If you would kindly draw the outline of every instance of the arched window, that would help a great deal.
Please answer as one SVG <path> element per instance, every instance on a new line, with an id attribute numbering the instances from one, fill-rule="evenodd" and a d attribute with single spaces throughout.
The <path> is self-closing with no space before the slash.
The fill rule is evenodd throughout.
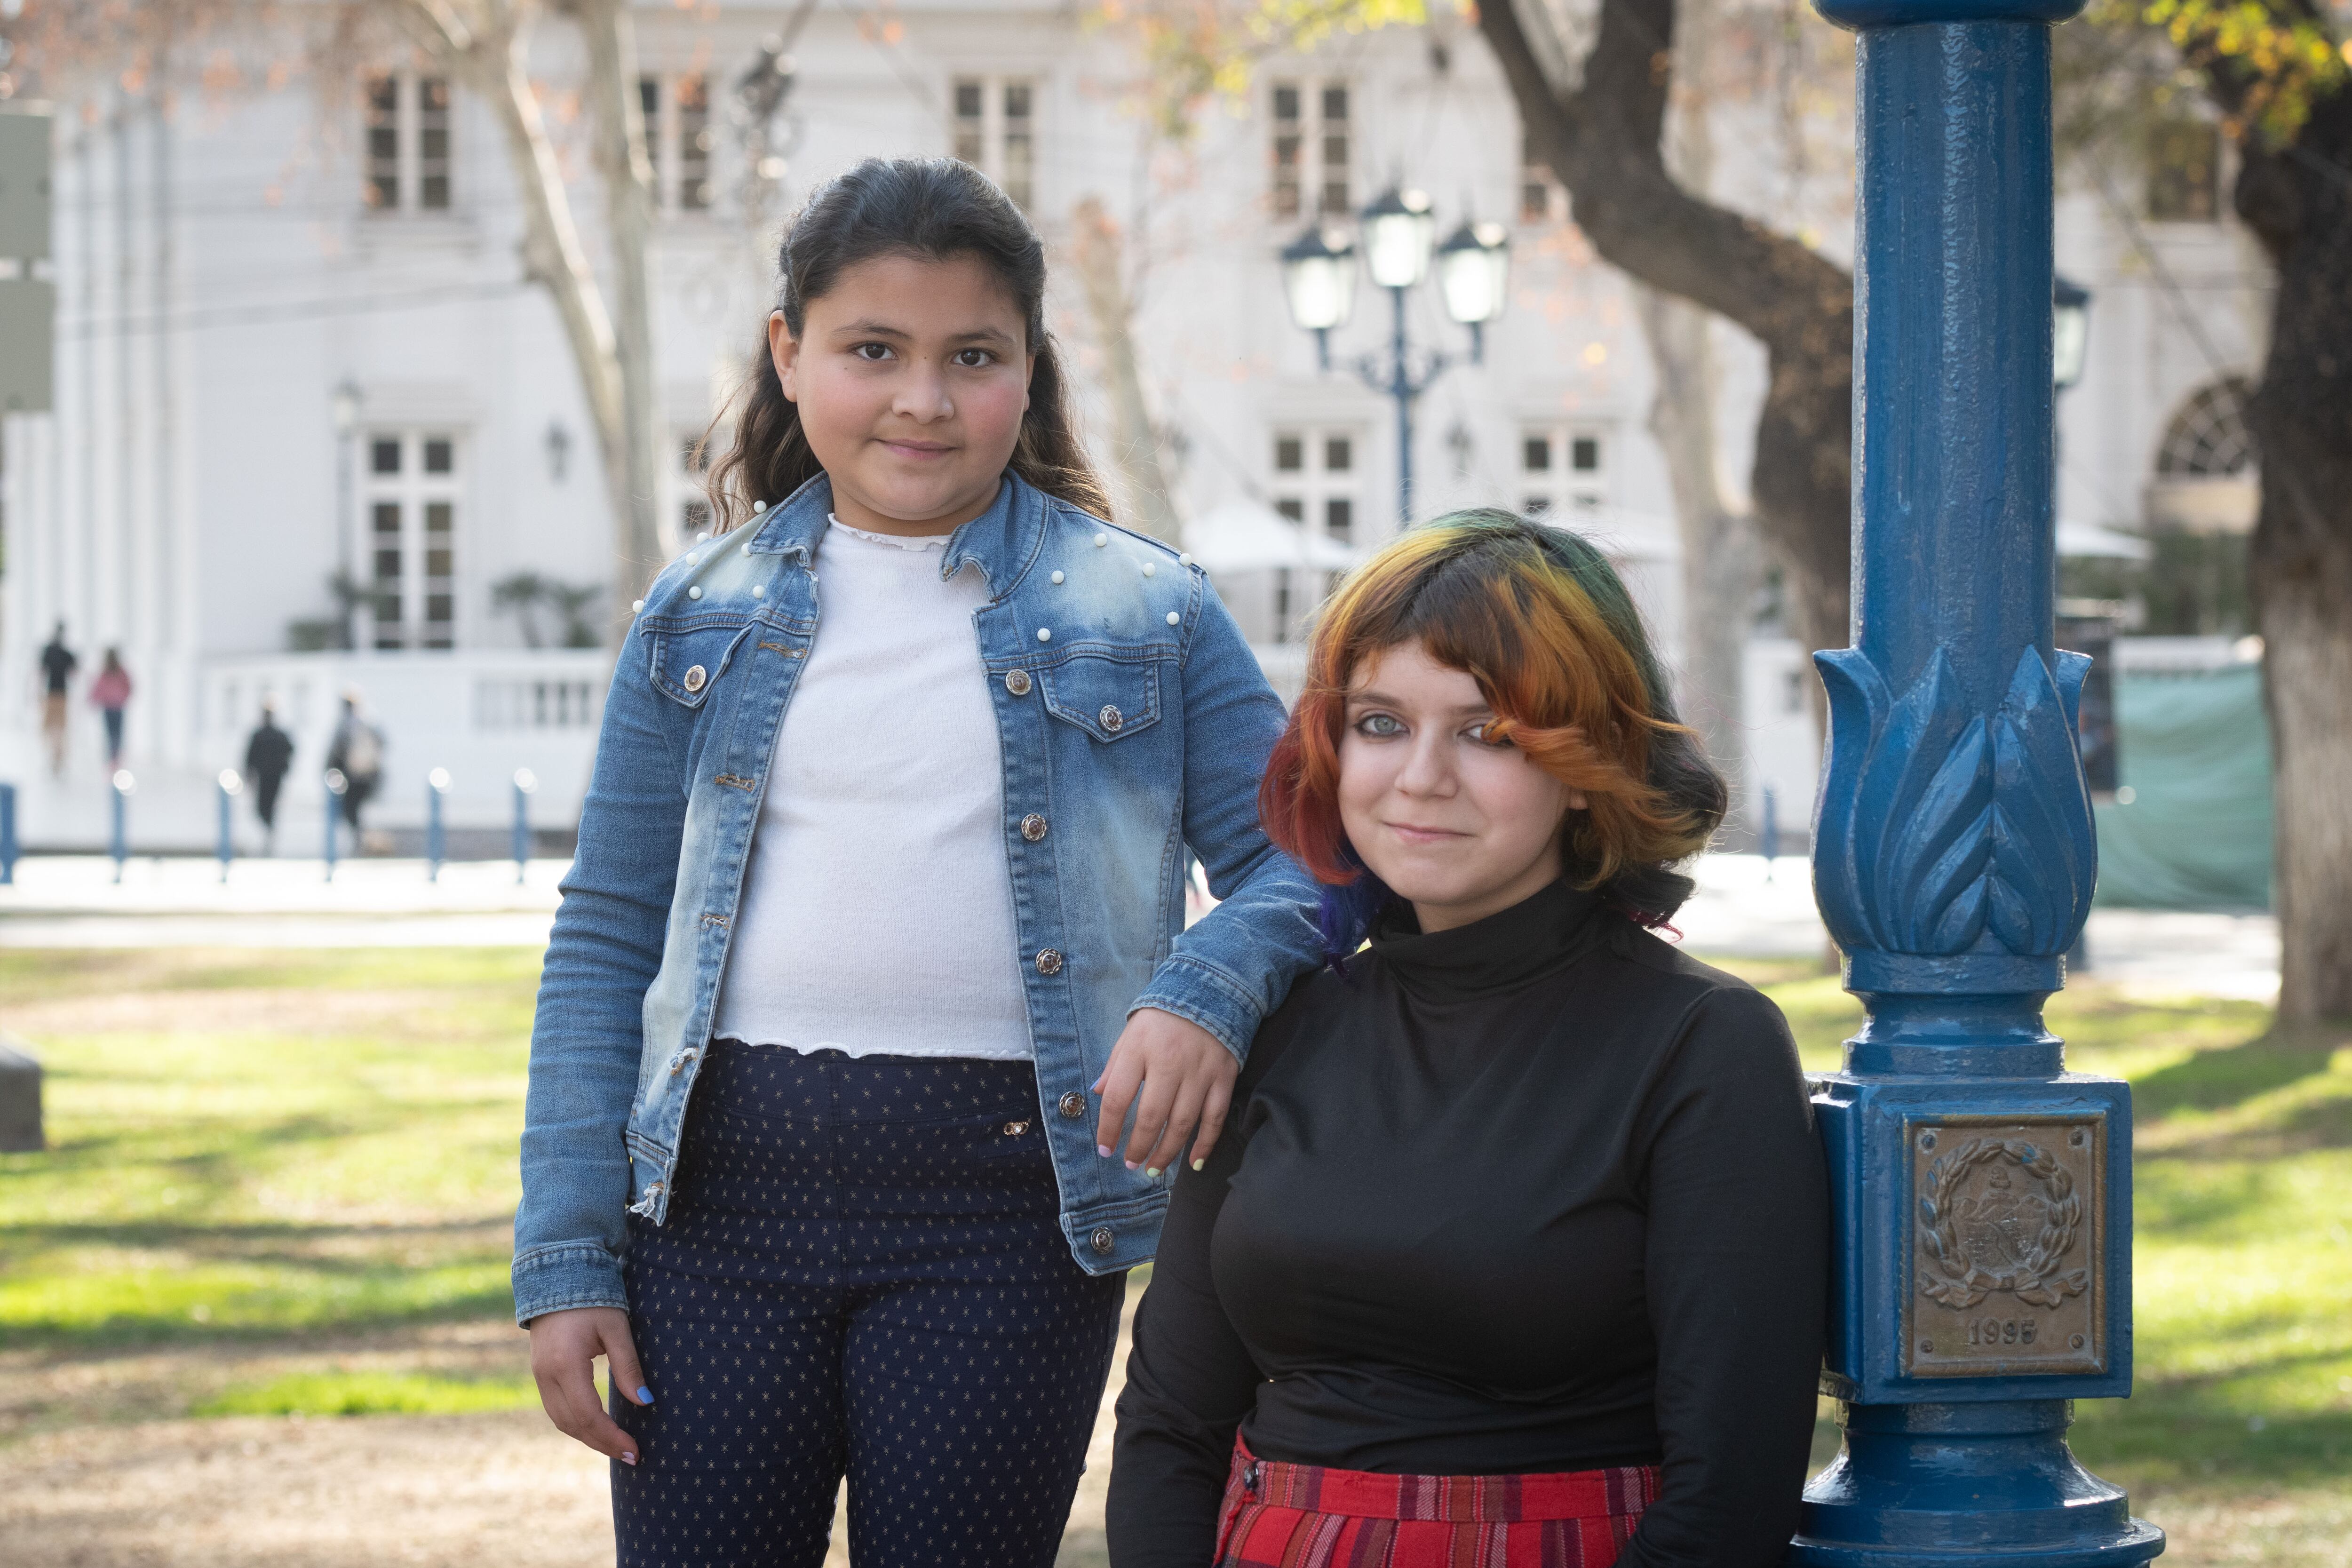
<path id="1" fill-rule="evenodd" d="M 2252 389 L 2245 377 L 2231 376 L 2200 388 L 2189 398 L 2170 422 L 2156 459 L 2158 479 L 2220 479 L 2243 477 L 2255 463 L 2255 448 L 2242 412 Z"/>

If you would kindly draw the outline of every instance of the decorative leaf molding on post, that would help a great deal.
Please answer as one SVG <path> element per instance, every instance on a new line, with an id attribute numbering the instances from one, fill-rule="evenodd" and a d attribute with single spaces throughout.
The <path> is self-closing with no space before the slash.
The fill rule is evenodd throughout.
<path id="1" fill-rule="evenodd" d="M 1817 830 L 1816 891 L 1825 923 L 1841 948 L 1927 956 L 1990 952 L 2048 957 L 2066 952 L 2087 914 L 2095 875 L 2091 806 L 2074 738 L 2079 693 L 2090 662 L 2085 655 L 2059 651 L 2054 673 L 2031 645 L 2020 654 L 2005 697 L 1992 713 L 1971 712 L 1946 650 L 1938 648 L 1917 680 L 1897 699 L 1871 658 L 1855 647 L 1815 654 L 1830 700 L 1831 747 Z"/>

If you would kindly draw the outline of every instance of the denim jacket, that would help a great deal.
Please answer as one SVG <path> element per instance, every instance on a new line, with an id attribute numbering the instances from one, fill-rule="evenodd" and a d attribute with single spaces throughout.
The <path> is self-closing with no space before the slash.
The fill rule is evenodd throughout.
<path id="1" fill-rule="evenodd" d="M 1065 1235 L 1090 1273 L 1126 1269 L 1152 1257 L 1172 1171 L 1155 1180 L 1095 1153 L 1096 1082 L 1131 1010 L 1154 1006 L 1201 1025 L 1242 1058 L 1259 1024 L 1318 954 L 1312 878 L 1267 842 L 1256 815 L 1256 787 L 1285 712 L 1202 570 L 1160 543 L 1110 526 L 1008 475 L 992 510 L 958 530 L 944 551 L 943 575 L 976 564 L 990 597 L 972 620 L 1002 742 L 1005 840 L 1029 1028 Z M 814 554 L 832 504 L 822 476 L 777 508 L 673 562 L 649 590 L 617 660 L 577 844 L 545 961 L 532 1040 L 512 1279 L 519 1321 L 568 1307 L 627 1305 L 622 1279 L 628 1214 L 665 1220 L 688 1098 L 705 1051 L 779 728 L 821 621 Z M 1188 931 L 1182 925 L 1189 848 L 1223 902 Z"/>

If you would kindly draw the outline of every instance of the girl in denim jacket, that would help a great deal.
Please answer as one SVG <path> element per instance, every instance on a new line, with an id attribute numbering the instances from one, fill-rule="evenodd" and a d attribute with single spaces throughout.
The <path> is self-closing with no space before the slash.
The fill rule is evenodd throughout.
<path id="1" fill-rule="evenodd" d="M 536 1012 L 512 1279 L 544 1405 L 562 1430 L 610 1457 L 620 1563 L 818 1564 L 845 1472 L 853 1557 L 888 1568 L 1050 1564 L 1073 1497 L 1117 1334 L 1124 1271 L 1152 1256 L 1174 1162 L 1207 1156 L 1255 1029 L 1318 953 L 1314 883 L 1260 831 L 1255 793 L 1285 712 L 1199 568 L 1158 542 L 1117 529 L 1072 426 L 1065 374 L 1043 320 L 1044 250 L 1022 215 L 987 179 L 957 162 L 868 162 L 817 192 L 782 239 L 777 308 L 712 492 L 725 529 L 668 566 L 640 604 L 621 653 Z M 1183 889 L 1194 856 L 1222 903 L 1186 931 Z M 590 1375 L 599 1354 L 611 1373 L 609 1415 Z"/>

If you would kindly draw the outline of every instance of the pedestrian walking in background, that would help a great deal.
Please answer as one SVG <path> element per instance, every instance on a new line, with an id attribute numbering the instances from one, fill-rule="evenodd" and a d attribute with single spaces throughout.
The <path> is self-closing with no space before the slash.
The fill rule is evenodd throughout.
<path id="1" fill-rule="evenodd" d="M 104 723 L 109 770 L 119 767 L 123 748 L 125 710 L 132 693 L 132 682 L 121 660 L 118 649 L 109 647 L 104 656 L 101 670 L 90 684 L 89 700 L 100 711 Z"/>
<path id="2" fill-rule="evenodd" d="M 66 759 L 70 680 L 79 666 L 78 658 L 66 644 L 67 626 L 61 619 L 57 625 L 51 640 L 40 652 L 40 670 L 44 684 L 43 731 L 54 775 L 62 776 Z"/>
<path id="3" fill-rule="evenodd" d="M 253 786 L 254 807 L 265 830 L 266 851 L 274 854 L 275 813 L 281 785 L 289 770 L 295 746 L 290 736 L 276 723 L 276 700 L 266 697 L 262 702 L 259 723 L 248 739 L 244 765 L 245 777 Z"/>
<path id="4" fill-rule="evenodd" d="M 778 305 L 710 489 L 725 527 L 656 579 L 622 648 L 540 993 L 523 1141 L 513 1289 L 544 1405 L 560 1428 L 611 1458 L 617 1554 L 623 1567 L 817 1563 L 845 1469 L 851 1559 L 865 1568 L 1049 1568 L 1062 1537 L 1117 1338 L 1126 1270 L 1151 1257 L 1174 1164 L 1209 1152 L 1246 1041 L 1318 952 L 1312 881 L 1265 839 L 1255 795 L 1284 710 L 1203 573 L 1161 543 L 1118 530 L 1074 427 L 1065 366 L 1045 328 L 1044 247 L 1022 213 L 989 178 L 956 161 L 867 161 L 815 193 L 782 238 Z M 1223 902 L 1183 928 L 1187 847 Z M 609 1419 L 592 1378 L 600 1353 L 611 1370 Z"/>
<path id="5" fill-rule="evenodd" d="M 325 766 L 341 774 L 345 784 L 341 799 L 341 816 L 350 828 L 355 853 L 363 848 L 362 811 L 381 784 L 385 746 L 383 731 L 360 715 L 358 692 L 346 690 L 342 699 L 342 715 L 331 739 Z"/>

